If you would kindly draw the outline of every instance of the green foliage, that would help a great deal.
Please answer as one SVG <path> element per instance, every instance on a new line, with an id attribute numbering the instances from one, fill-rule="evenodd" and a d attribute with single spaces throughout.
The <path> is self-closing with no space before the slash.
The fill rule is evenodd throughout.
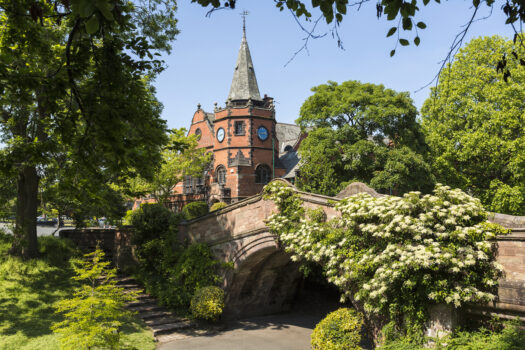
<path id="1" fill-rule="evenodd" d="M 487 209 L 517 215 L 525 214 L 524 196 L 525 190 L 525 135 L 523 131 L 525 120 L 522 111 L 525 107 L 525 72 L 519 63 L 509 59 L 507 66 L 513 77 L 506 82 L 495 69 L 502 56 L 512 57 L 514 51 L 520 55 L 524 52 L 519 43 L 514 43 L 497 36 L 473 39 L 456 56 L 453 63 L 443 70 L 437 87 L 432 89 L 429 97 L 425 102 L 422 109 L 422 123 L 430 149 L 433 162 L 432 167 L 438 181 L 457 187 L 481 199 Z"/>
<path id="2" fill-rule="evenodd" d="M 176 232 L 179 216 L 175 214 L 160 204 L 145 204 L 131 214 L 131 222 L 134 228 L 132 240 L 136 246 L 136 255 L 139 261 L 139 277 L 143 282 L 147 291 L 153 295 L 163 304 L 182 312 L 186 312 L 190 304 L 191 299 L 196 290 L 202 287 L 217 284 L 221 279 L 218 273 L 220 268 L 226 266 L 215 260 L 209 247 L 205 244 L 193 244 L 185 248 L 181 246 L 176 237 Z"/>
<path id="3" fill-rule="evenodd" d="M 208 204 L 206 202 L 200 201 L 195 201 L 197 202 L 192 202 L 188 204 L 183 207 L 181 213 L 185 220 L 191 220 L 207 214 L 209 210 L 208 208 Z"/>
<path id="4" fill-rule="evenodd" d="M 512 321 L 504 323 L 504 328 L 496 330 L 488 330 L 484 328 L 474 331 L 459 331 L 456 333 L 440 339 L 434 339 L 435 344 L 433 348 L 438 349 L 461 350 L 476 350 L 480 349 L 493 350 L 518 350 L 523 349 L 523 344 L 525 344 L 525 332 L 520 326 L 520 321 Z M 417 343 L 412 342 L 405 338 L 399 338 L 388 341 L 377 349 L 384 350 L 421 350 L 428 349 L 428 347 Z"/>
<path id="5" fill-rule="evenodd" d="M 3 64 L 0 68 L 1 84 L 0 115 L 0 142 L 5 145 L 0 153 L 0 171 L 3 176 L 15 176 L 19 190 L 17 197 L 17 217 L 13 253 L 33 257 L 37 255 L 36 223 L 37 197 L 43 185 L 49 186 L 50 203 L 62 212 L 71 208 L 76 209 L 78 217 L 89 215 L 89 211 L 117 208 L 122 210 L 122 205 L 114 205 L 116 200 L 123 201 L 110 184 L 125 184 L 126 179 L 137 176 L 150 177 L 160 161 L 161 146 L 166 142 L 166 122 L 161 119 L 162 106 L 156 99 L 150 82 L 163 68 L 163 64 L 156 56 L 170 49 L 170 42 L 177 33 L 174 1 L 151 0 L 147 6 L 134 6 L 131 2 L 102 0 L 94 2 L 89 0 L 56 1 L 32 0 L 11 1 L 0 0 L 0 54 Z"/>
<path id="6" fill-rule="evenodd" d="M 313 222 L 321 223 L 326 221 L 327 217 L 327 216 L 323 209 L 319 207 L 320 208 L 312 209 L 307 209 L 306 213 L 308 218 Z"/>
<path id="7" fill-rule="evenodd" d="M 62 265 L 63 260 L 71 250 L 68 243 L 58 238 L 46 237 L 45 243 L 40 242 L 44 237 L 39 237 L 39 243 L 41 257 L 37 259 L 25 260 L 9 256 L 7 252 L 14 236 L 0 234 L 0 307 L 2 311 L 0 315 L 0 350 L 16 350 L 55 350 L 59 348 L 59 335 L 51 331 L 52 324 L 64 321 L 63 315 L 54 313 L 53 305 L 60 300 L 70 298 L 79 283 L 72 278 L 74 274 L 71 265 Z M 123 335 L 122 341 L 127 349 L 153 350 L 155 346 L 152 335 L 143 322 L 135 318 L 121 327 Z M 51 247 L 58 247 L 62 253 L 58 254 Z M 53 264 L 56 260 L 61 264 Z"/>
<path id="8" fill-rule="evenodd" d="M 69 259 L 79 257 L 81 254 L 79 249 L 71 240 L 63 238 L 57 238 L 50 236 L 45 236 L 38 239 L 39 248 L 39 252 L 42 258 L 46 261 L 52 266 L 56 266 L 63 267 L 69 266 Z"/>
<path id="9" fill-rule="evenodd" d="M 124 308 L 127 303 L 135 300 L 135 295 L 131 293 L 124 293 L 123 289 L 116 285 L 116 270 L 108 267 L 110 263 L 104 260 L 104 253 L 98 246 L 95 251 L 85 255 L 85 259 L 79 262 L 79 266 L 74 266 L 75 274 L 74 279 L 82 282 L 80 286 L 76 287 L 71 298 L 60 300 L 55 304 L 56 312 L 64 314 L 65 319 L 52 326 L 53 331 L 60 334 L 60 349 L 84 349 L 101 348 L 118 349 L 120 342 L 120 327 L 132 314 Z"/>
<path id="10" fill-rule="evenodd" d="M 190 309 L 193 317 L 199 319 L 215 321 L 219 318 L 223 311 L 224 305 L 224 292 L 221 288 L 214 286 L 207 286 L 197 290 L 191 300 Z"/>
<path id="11" fill-rule="evenodd" d="M 512 187 L 496 179 L 490 183 L 490 188 L 486 193 L 490 198 L 485 198 L 484 202 L 491 203 L 487 205 L 490 211 L 500 213 L 504 213 L 518 215 L 525 213 L 525 187 L 513 186 Z"/>
<path id="12" fill-rule="evenodd" d="M 376 172 L 370 182 L 371 187 L 381 193 L 390 193 L 395 195 L 402 194 L 412 191 L 419 191 L 425 193 L 431 193 L 435 179 L 430 166 L 424 159 L 422 155 L 416 153 L 408 147 L 404 146 L 392 150 L 387 153 L 386 162 L 382 170 Z"/>
<path id="13" fill-rule="evenodd" d="M 178 217 L 171 211 L 160 204 L 153 204 L 145 203 L 131 213 L 130 214 L 130 223 L 133 227 L 132 242 L 139 247 L 152 240 L 165 237 L 176 231 L 178 222 Z"/>
<path id="14" fill-rule="evenodd" d="M 148 292 L 155 296 L 161 303 L 175 310 L 185 313 L 190 305 L 191 299 L 197 289 L 219 283 L 222 279 L 219 274 L 220 269 L 229 267 L 217 261 L 214 257 L 209 247 L 205 244 L 193 244 L 186 248 L 169 246 L 163 241 L 159 239 L 147 242 L 147 258 L 157 265 L 146 268 L 142 265 L 140 271 L 140 276 Z"/>
<path id="15" fill-rule="evenodd" d="M 312 88 L 313 94 L 303 103 L 297 123 L 304 129 L 312 128 L 299 148 L 302 163 L 296 185 L 302 190 L 334 196 L 342 189 L 344 183 L 359 181 L 366 183 L 374 182 L 380 192 L 402 194 L 409 190 L 420 190 L 427 193 L 432 187 L 434 180 L 429 168 L 421 154 L 427 151 L 424 138 L 416 119 L 417 111 L 407 92 L 399 93 L 379 85 L 361 83 L 357 81 L 347 81 L 339 85 L 333 82 Z"/>
<path id="16" fill-rule="evenodd" d="M 210 212 L 218 210 L 223 208 L 227 206 L 228 206 L 228 204 L 224 202 L 215 202 L 210 208 Z"/>
<path id="17" fill-rule="evenodd" d="M 353 350 L 362 349 L 359 345 L 361 340 L 361 329 L 363 325 L 363 316 L 354 310 L 346 308 L 341 308 L 329 314 L 317 324 L 311 335 L 311 345 L 313 350 Z"/>
<path id="18" fill-rule="evenodd" d="M 159 203 L 164 204 L 168 201 L 172 193 L 174 186 L 185 178 L 190 177 L 202 177 L 205 169 L 208 165 L 210 161 L 211 153 L 206 153 L 206 148 L 198 148 L 198 135 L 190 135 L 186 136 L 186 130 L 183 128 L 179 129 L 173 129 L 169 131 L 169 140 L 162 152 L 162 159 L 160 168 L 154 175 L 152 179 L 136 178 L 130 180 L 131 191 L 135 197 L 139 195 L 151 194 Z"/>
<path id="19" fill-rule="evenodd" d="M 508 232 L 500 226 L 486 222 L 487 214 L 478 200 L 467 195 L 458 189 L 454 190 L 438 184 L 431 195 L 422 195 L 418 192 L 410 192 L 401 197 L 388 196 L 376 198 L 364 193 L 355 195 L 339 201 L 335 207 L 342 215 L 324 223 L 304 218 L 301 200 L 292 188 L 278 182 L 272 182 L 264 188 L 265 198 L 273 200 L 278 206 L 280 212 L 273 215 L 266 221 L 270 229 L 277 234 L 286 251 L 292 254 L 292 259 L 318 263 L 323 267 L 326 278 L 343 292 L 343 299 L 349 299 L 378 327 L 393 321 L 396 327 L 411 339 L 416 339 L 422 335 L 429 305 L 443 303 L 459 307 L 467 302 L 486 302 L 494 299 L 502 267 L 495 260 L 496 248 L 490 241 L 498 235 Z"/>

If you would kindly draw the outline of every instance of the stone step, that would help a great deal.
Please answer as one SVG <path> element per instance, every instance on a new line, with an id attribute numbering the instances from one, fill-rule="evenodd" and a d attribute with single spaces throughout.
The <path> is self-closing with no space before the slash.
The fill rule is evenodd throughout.
<path id="1" fill-rule="evenodd" d="M 139 293 L 136 298 L 137 298 L 138 301 L 146 300 L 151 299 L 151 296 L 149 294 L 143 293 Z"/>
<path id="2" fill-rule="evenodd" d="M 148 304 L 155 304 L 157 303 L 156 299 L 155 299 L 148 295 L 144 294 L 137 298 L 137 301 L 132 302 L 127 305 L 129 307 L 136 307 Z"/>
<path id="3" fill-rule="evenodd" d="M 164 324 L 175 323 L 187 320 L 181 317 L 171 316 L 167 316 L 165 317 L 161 317 L 145 320 L 145 323 L 150 327 Z"/>
<path id="4" fill-rule="evenodd" d="M 143 293 L 144 291 L 144 289 L 142 288 L 126 288 L 125 290 L 124 288 L 124 293 L 126 293 L 135 292 L 139 294 L 137 295 L 147 295 Z M 148 297 L 150 297 L 149 294 Z"/>
<path id="5" fill-rule="evenodd" d="M 164 324 L 153 326 L 151 328 L 153 332 L 153 335 L 156 336 L 162 334 L 170 333 L 176 331 L 189 328 L 193 326 L 193 324 L 190 320 L 186 320 L 184 321 L 180 321 L 180 322 Z"/>
<path id="6" fill-rule="evenodd" d="M 135 278 L 131 277 L 116 277 L 117 285 L 133 284 L 137 284 L 137 280 Z"/>
<path id="7" fill-rule="evenodd" d="M 128 309 L 131 311 L 140 313 L 145 312 L 155 311 L 159 311 L 163 310 L 163 307 L 156 304 L 146 304 L 142 305 L 137 305 L 139 306 L 132 305 L 128 305 Z"/>
<path id="8" fill-rule="evenodd" d="M 118 287 L 125 289 L 141 289 L 142 291 L 143 287 L 141 285 L 134 283 L 128 283 L 126 284 L 119 284 Z"/>
<path id="9" fill-rule="evenodd" d="M 162 311 L 158 310 L 160 311 L 151 311 L 141 312 L 137 314 L 137 317 L 142 318 L 140 319 L 146 320 L 156 318 L 172 316 L 172 313 L 167 311 Z"/>

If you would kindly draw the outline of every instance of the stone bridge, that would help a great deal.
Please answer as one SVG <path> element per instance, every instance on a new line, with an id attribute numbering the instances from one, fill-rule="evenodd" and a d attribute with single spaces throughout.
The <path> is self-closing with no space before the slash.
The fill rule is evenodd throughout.
<path id="1" fill-rule="evenodd" d="M 277 210 L 275 203 L 263 199 L 260 194 L 243 200 L 183 224 L 179 228 L 179 240 L 189 242 L 204 242 L 208 244 L 218 259 L 227 262 L 233 262 L 234 268 L 226 273 L 224 285 L 226 293 L 226 303 L 225 316 L 229 318 L 252 315 L 265 314 L 286 310 L 295 296 L 300 282 L 300 275 L 297 264 L 293 263 L 277 242 L 276 237 L 268 231 L 264 221 Z M 498 261 L 505 267 L 505 278 L 500 281 L 498 302 L 489 305 L 471 305 L 466 310 L 471 314 L 496 315 L 503 318 L 521 317 L 525 322 L 525 218 L 494 213 L 489 220 L 500 224 L 513 230 L 509 236 L 498 237 Z M 97 240 L 102 241 L 103 248 L 112 255 L 118 267 L 124 267 L 129 263 L 133 249 L 129 243 L 130 228 L 115 230 L 61 230 L 60 235 L 71 238 L 80 245 L 90 249 L 94 248 Z M 331 203 L 345 197 L 361 192 L 366 192 L 375 196 L 382 196 L 362 183 L 353 183 L 335 197 L 330 197 L 297 191 L 306 206 L 312 208 L 322 207 L 329 219 L 339 214 Z"/>
<path id="2" fill-rule="evenodd" d="M 234 267 L 225 277 L 226 304 L 225 315 L 231 318 L 242 316 L 272 313 L 288 309 L 295 295 L 300 279 L 300 275 L 297 264 L 292 262 L 287 254 L 279 246 L 275 236 L 271 234 L 265 224 L 265 220 L 278 210 L 272 201 L 265 200 L 259 194 L 233 204 L 183 224 L 179 228 L 179 237 L 182 241 L 197 242 L 204 242 L 209 245 L 217 258 L 222 261 L 233 262 Z M 323 207 L 328 219 L 334 217 L 337 213 L 330 202 L 338 199 L 330 197 L 298 191 L 307 208 Z"/>
<path id="3" fill-rule="evenodd" d="M 226 304 L 225 315 L 232 318 L 249 315 L 269 313 L 286 310 L 295 296 L 300 278 L 298 267 L 280 247 L 275 236 L 268 231 L 264 221 L 278 209 L 272 201 L 264 200 L 261 195 L 256 195 L 204 216 L 182 224 L 179 230 L 180 240 L 192 242 L 205 242 L 210 246 L 216 257 L 222 261 L 234 262 L 234 269 L 225 277 Z M 521 317 L 525 322 L 525 218 L 494 213 L 489 219 L 513 230 L 510 235 L 498 238 L 498 261 L 505 267 L 505 279 L 500 281 L 499 294 L 499 301 L 490 305 L 474 305 L 467 308 L 471 314 L 497 315 L 503 318 Z M 311 208 L 322 207 L 329 219 L 339 214 L 333 207 L 334 201 L 361 192 L 366 192 L 374 196 L 383 196 L 361 183 L 353 183 L 335 197 L 329 197 L 296 190 L 306 206 Z"/>

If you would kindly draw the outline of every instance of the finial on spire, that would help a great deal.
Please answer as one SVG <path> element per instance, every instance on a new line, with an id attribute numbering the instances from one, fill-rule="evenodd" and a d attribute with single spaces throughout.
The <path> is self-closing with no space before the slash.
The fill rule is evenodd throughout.
<path id="1" fill-rule="evenodd" d="M 243 36 L 246 36 L 246 16 L 249 15 L 249 12 L 245 10 L 244 9 L 242 13 L 241 14 L 241 15 L 243 18 Z"/>

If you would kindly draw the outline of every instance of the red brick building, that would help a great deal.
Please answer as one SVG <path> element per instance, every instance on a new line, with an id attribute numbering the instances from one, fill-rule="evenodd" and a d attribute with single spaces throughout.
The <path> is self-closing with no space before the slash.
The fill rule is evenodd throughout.
<path id="1" fill-rule="evenodd" d="M 175 186 L 171 206 L 176 211 L 189 202 L 197 200 L 204 200 L 211 204 L 218 201 L 232 203 L 260 192 L 265 184 L 275 177 L 283 177 L 293 181 L 299 160 L 296 152 L 300 142 L 304 137 L 297 125 L 277 123 L 273 98 L 267 96 L 261 97 L 244 29 L 229 95 L 224 107 L 219 107 L 216 102 L 212 113 L 203 111 L 200 104 L 193 116 L 188 133 L 200 135 L 199 146 L 213 153 L 213 160 L 201 178 L 188 178 Z"/>

